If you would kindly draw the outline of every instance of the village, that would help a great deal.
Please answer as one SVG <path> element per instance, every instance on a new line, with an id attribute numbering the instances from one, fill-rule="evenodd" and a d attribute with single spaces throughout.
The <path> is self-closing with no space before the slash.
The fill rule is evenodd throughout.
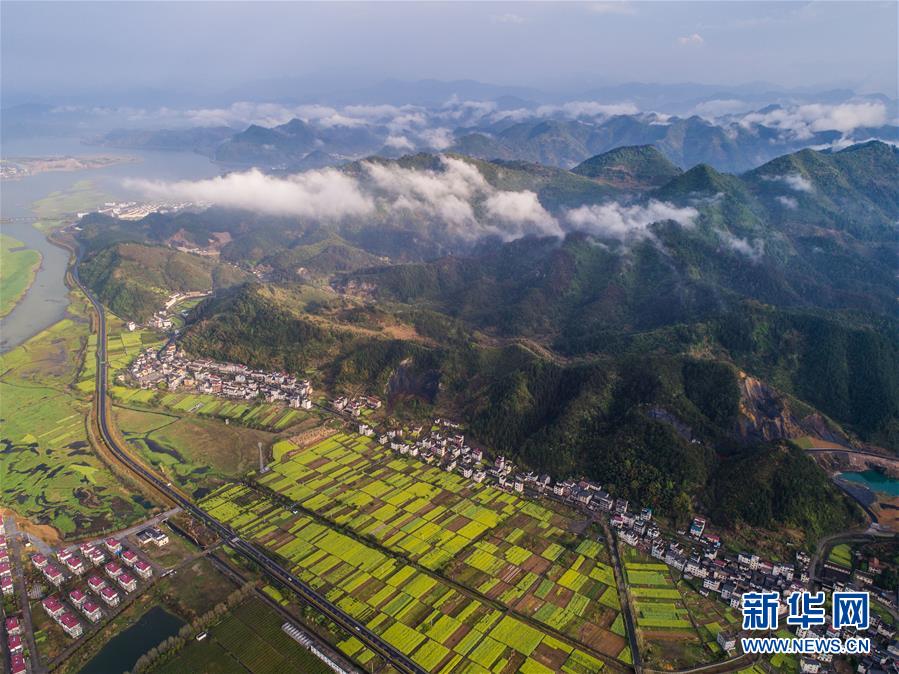
<path id="1" fill-rule="evenodd" d="M 586 479 L 553 480 L 549 475 L 517 470 L 515 464 L 500 454 L 491 461 L 482 449 L 467 443 L 461 424 L 442 418 L 434 419 L 430 427 L 380 427 L 368 414 L 383 407 L 381 399 L 365 394 L 352 397 L 341 395 L 327 402 L 329 410 L 354 424 L 360 435 L 371 437 L 401 456 L 413 458 L 479 483 L 485 483 L 532 498 L 547 498 L 582 511 L 596 521 L 603 517 L 616 533 L 618 540 L 668 565 L 693 585 L 702 596 L 711 596 L 738 610 L 745 592 L 774 591 L 781 595 L 781 612 L 786 614 L 788 595 L 808 588 L 813 579 L 809 556 L 800 550 L 792 562 L 770 562 L 749 551 L 734 555 L 723 551 L 721 537 L 708 532 L 706 519 L 696 516 L 685 531 L 664 533 L 653 518 L 652 509 L 617 497 L 597 483 Z M 268 372 L 233 363 L 220 363 L 207 358 L 194 359 L 187 356 L 171 341 L 162 350 L 144 350 L 130 366 L 129 375 L 142 389 L 164 385 L 170 390 L 182 389 L 244 400 L 260 399 L 307 410 L 313 407 L 311 383 L 281 372 Z M 876 646 L 859 667 L 858 674 L 895 673 L 894 663 L 899 655 L 894 629 L 872 613 L 870 630 L 866 634 Z M 822 585 L 830 590 L 870 589 L 874 578 L 869 574 L 824 563 Z M 808 674 L 830 671 L 831 654 L 825 653 L 801 659 L 801 671 Z M 717 640 L 722 649 L 732 655 L 738 652 L 738 634 L 720 633 Z M 822 627 L 800 632 L 797 636 L 839 637 L 832 628 Z M 897 606 L 884 597 L 876 597 L 894 612 Z"/>
<path id="2" fill-rule="evenodd" d="M 160 350 L 148 349 L 139 354 L 129 368 L 130 377 L 142 388 L 147 389 L 164 384 L 169 391 L 184 390 L 245 400 L 261 399 L 270 403 L 280 402 L 293 407 L 307 410 L 312 408 L 312 386 L 308 380 L 302 380 L 282 372 L 268 372 L 233 363 L 220 363 L 207 358 L 193 359 L 185 355 L 174 342 L 170 342 Z"/>
<path id="3" fill-rule="evenodd" d="M 606 518 L 620 541 L 676 570 L 704 596 L 712 596 L 735 609 L 741 609 L 743 594 L 749 592 L 776 592 L 781 596 L 780 617 L 786 616 L 788 595 L 809 589 L 812 580 L 809 554 L 797 551 L 794 562 L 768 561 L 751 552 L 741 552 L 735 555 L 723 552 L 721 538 L 707 531 L 707 520 L 695 516 L 687 529 L 672 534 L 663 532 L 653 519 L 652 509 L 614 496 L 595 482 L 583 479 L 553 482 L 549 475 L 518 471 L 512 462 L 500 454 L 491 463 L 485 462 L 484 451 L 467 444 L 460 424 L 437 418 L 428 433 L 420 425 L 406 431 L 399 428 L 386 429 L 379 433 L 368 423 L 358 424 L 358 432 L 365 436 L 376 436 L 379 444 L 388 446 L 398 455 L 411 457 L 461 475 L 477 483 L 488 482 L 499 488 L 533 498 L 548 498 L 597 518 Z M 869 630 L 863 635 L 872 638 L 873 651 L 858 665 L 857 674 L 895 674 L 899 648 L 894 629 L 872 612 Z M 834 591 L 871 590 L 873 575 L 857 570 L 853 572 L 825 561 L 821 581 L 822 588 Z M 361 410 L 378 400 L 370 396 L 360 396 L 351 400 L 342 396 L 329 403 L 334 410 L 359 416 Z M 800 659 L 800 670 L 805 674 L 817 674 L 831 670 L 832 653 L 822 653 Z M 796 637 L 847 637 L 857 635 L 853 629 L 835 630 L 830 625 L 796 630 Z M 730 655 L 737 654 L 739 634 L 722 632 L 717 635 L 717 643 Z M 872 592 L 872 600 L 879 600 L 894 613 L 897 604 Z"/>

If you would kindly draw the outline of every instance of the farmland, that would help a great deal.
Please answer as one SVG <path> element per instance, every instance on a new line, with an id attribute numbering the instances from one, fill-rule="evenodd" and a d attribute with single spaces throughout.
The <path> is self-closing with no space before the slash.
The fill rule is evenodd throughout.
<path id="1" fill-rule="evenodd" d="M 631 602 L 635 613 L 638 635 L 646 664 L 658 669 L 683 668 L 725 657 L 716 640 L 719 632 L 729 629 L 739 620 L 735 612 L 720 602 L 703 597 L 686 582 L 672 577 L 673 571 L 666 565 L 642 554 L 633 548 L 621 547 Z"/>
<path id="2" fill-rule="evenodd" d="M 0 289 L 0 317 L 7 315 L 30 286 L 41 263 L 41 255 L 38 251 L 24 247 L 21 241 L 4 234 L 0 234 Z"/>
<path id="3" fill-rule="evenodd" d="M 283 442 L 276 444 L 276 460 L 259 480 L 260 488 L 238 485 L 225 486 L 202 501 L 204 509 L 278 555 L 299 577 L 429 671 L 558 671 L 579 672 L 598 671 L 624 651 L 623 634 L 612 627 L 619 618 L 619 606 L 606 551 L 600 542 L 570 534 L 570 517 L 488 486 L 482 486 L 414 461 L 397 459 L 365 437 L 339 433 L 300 451 Z M 352 637 L 337 646 L 354 658 L 361 644 Z"/>
<path id="4" fill-rule="evenodd" d="M 0 358 L 0 392 L 6 409 L 16 413 L 4 418 L 0 438 L 0 482 L 2 486 L 2 503 L 39 524 L 52 526 L 63 536 L 101 531 L 122 526 L 146 515 L 148 503 L 130 493 L 118 483 L 90 448 L 86 425 L 90 407 L 89 396 L 74 386 L 79 377 L 84 348 L 88 338 L 88 325 L 83 316 L 83 298 L 74 294 L 71 315 Z"/>
<path id="5" fill-rule="evenodd" d="M 226 480 L 236 478 L 258 467 L 258 442 L 267 448 L 276 436 L 272 433 L 224 423 L 213 419 L 147 411 L 116 406 L 113 409 L 117 425 L 131 446 L 137 449 L 143 458 L 169 478 L 190 491 L 197 497 Z"/>
<path id="6" fill-rule="evenodd" d="M 122 406 L 139 407 L 150 410 L 154 408 L 162 408 L 178 414 L 192 414 L 235 422 L 248 426 L 277 432 L 285 430 L 311 417 L 310 412 L 269 403 L 228 399 L 207 394 L 200 394 L 169 392 L 155 389 L 142 389 L 115 385 L 110 387 L 110 392 L 114 400 Z"/>
<path id="7" fill-rule="evenodd" d="M 281 630 L 282 619 L 259 599 L 251 598 L 233 610 L 220 622 L 209 628 L 207 638 L 200 642 L 192 640 L 171 659 L 153 671 L 160 674 L 188 672 L 214 672 L 218 674 L 251 672 L 262 674 L 290 671 L 302 671 L 311 674 L 324 674 L 331 671 L 326 665 Z"/>

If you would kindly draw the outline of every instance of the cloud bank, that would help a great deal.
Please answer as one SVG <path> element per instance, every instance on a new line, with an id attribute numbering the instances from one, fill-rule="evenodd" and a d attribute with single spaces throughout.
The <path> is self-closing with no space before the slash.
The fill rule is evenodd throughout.
<path id="1" fill-rule="evenodd" d="M 650 224 L 662 221 L 674 221 L 685 227 L 691 227 L 699 211 L 691 207 L 680 208 L 654 199 L 643 205 L 624 205 L 614 202 L 579 207 L 553 215 L 541 203 L 536 192 L 529 190 L 502 190 L 490 184 L 475 165 L 457 158 L 441 156 L 439 170 L 405 168 L 392 163 L 362 162 L 358 173 L 353 175 L 334 169 L 313 170 L 286 177 L 275 177 L 253 170 L 203 180 L 169 182 L 128 179 L 126 186 L 138 190 L 151 199 L 201 202 L 279 216 L 292 216 L 332 222 L 366 219 L 373 222 L 401 222 L 414 218 L 430 226 L 443 227 L 448 235 L 471 241 L 490 234 L 509 241 L 529 234 L 562 237 L 567 231 L 578 230 L 603 238 L 627 243 L 651 237 Z"/>

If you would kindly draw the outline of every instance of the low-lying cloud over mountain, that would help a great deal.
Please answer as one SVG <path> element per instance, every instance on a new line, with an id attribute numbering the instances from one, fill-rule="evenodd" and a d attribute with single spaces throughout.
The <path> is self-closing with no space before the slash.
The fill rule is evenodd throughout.
<path id="1" fill-rule="evenodd" d="M 441 225 L 449 236 L 471 242 L 484 236 L 497 236 L 506 241 L 530 234 L 562 237 L 566 231 L 579 230 L 604 238 L 627 242 L 647 238 L 652 223 L 669 219 L 689 228 L 698 212 L 692 207 L 679 208 L 658 200 L 651 200 L 643 205 L 627 205 L 614 201 L 549 212 L 533 190 L 501 190 L 489 182 L 476 164 L 451 156 L 439 156 L 439 170 L 402 167 L 395 163 L 361 161 L 355 174 L 333 169 L 312 170 L 284 177 L 269 176 L 255 169 L 204 180 L 172 182 L 129 180 L 127 186 L 155 199 L 188 200 L 276 215 L 286 215 L 325 221 L 366 220 L 391 221 L 421 220 Z"/>

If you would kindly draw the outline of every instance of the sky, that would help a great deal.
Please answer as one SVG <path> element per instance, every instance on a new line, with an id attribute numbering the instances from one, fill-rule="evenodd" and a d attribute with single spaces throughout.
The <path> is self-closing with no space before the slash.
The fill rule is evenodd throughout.
<path id="1" fill-rule="evenodd" d="M 3 97 L 20 102 L 30 96 L 46 100 L 145 90 L 211 95 L 237 91 L 256 81 L 290 78 L 312 87 L 341 89 L 373 84 L 385 79 L 472 79 L 491 83 L 576 92 L 599 84 L 637 81 L 657 83 L 695 82 L 728 85 L 763 81 L 785 87 L 851 87 L 862 93 L 881 92 L 895 98 L 897 85 L 897 2 L 715 2 L 465 3 L 371 2 L 367 3 L 223 2 L 4 2 L 0 3 Z"/>

